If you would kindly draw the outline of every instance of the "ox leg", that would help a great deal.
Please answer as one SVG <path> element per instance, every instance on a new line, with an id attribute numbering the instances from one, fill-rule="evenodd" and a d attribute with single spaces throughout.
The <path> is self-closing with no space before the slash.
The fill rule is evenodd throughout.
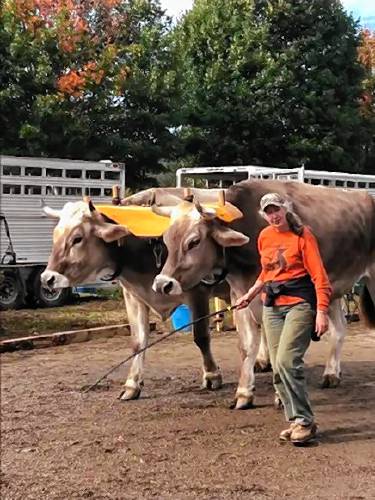
<path id="1" fill-rule="evenodd" d="M 362 316 L 365 316 L 366 322 L 369 327 L 373 329 L 375 328 L 375 269 L 375 265 L 372 265 L 368 271 L 367 275 L 364 282 L 373 304 L 367 304 L 367 307 L 363 307 L 366 305 L 361 301 Z"/>
<path id="2" fill-rule="evenodd" d="M 236 400 L 235 409 L 246 409 L 252 406 L 254 401 L 255 382 L 254 367 L 259 345 L 259 337 L 258 324 L 254 319 L 248 307 L 246 310 L 236 311 L 236 322 L 238 327 L 240 352 L 242 361 L 239 382 L 235 396 Z"/>
<path id="3" fill-rule="evenodd" d="M 133 352 L 137 352 L 138 350 L 147 346 L 149 334 L 149 310 L 147 306 L 123 287 L 123 293 L 127 311 L 128 319 L 131 326 L 131 335 Z M 143 375 L 145 354 L 144 352 L 134 357 L 132 362 L 127 379 L 124 385 L 124 389 L 119 398 L 121 400 L 125 401 L 139 398 L 143 384 Z"/>
<path id="4" fill-rule="evenodd" d="M 272 371 L 271 370 L 270 356 L 265 331 L 262 325 L 262 318 L 263 306 L 259 296 L 252 301 L 250 307 L 251 313 L 256 323 L 261 326 L 261 332 L 259 349 L 257 355 L 256 361 L 254 367 L 256 373 Z"/>
<path id="5" fill-rule="evenodd" d="M 242 362 L 240 373 L 239 381 L 235 397 L 236 401 L 235 405 L 235 409 L 247 409 L 252 407 L 254 401 L 255 381 L 254 367 L 259 345 L 259 329 L 258 324 L 253 315 L 249 307 L 239 311 L 235 311 L 235 317 L 237 329 L 239 336 L 239 345 Z"/>
<path id="6" fill-rule="evenodd" d="M 241 364 L 239 381 L 235 396 L 235 402 L 234 409 L 241 410 L 251 408 L 254 402 L 255 378 L 254 367 L 259 347 L 259 329 L 261 314 L 261 310 L 260 303 L 254 301 L 251 306 L 241 310 L 234 310 L 234 316 L 236 327 L 239 337 L 239 347 L 241 360 Z M 231 303 L 235 304 L 236 300 L 244 294 L 249 288 L 249 283 L 239 276 L 233 277 L 228 276 L 227 280 L 230 286 Z"/>
<path id="7" fill-rule="evenodd" d="M 263 306 L 260 298 L 258 295 L 252 302 L 248 311 L 250 311 L 250 322 L 248 326 L 251 332 L 250 334 L 251 338 L 255 340 L 256 346 L 259 342 L 259 331 L 258 327 L 260 326 L 260 343 L 254 366 L 254 372 L 267 372 L 272 370 L 268 345 L 264 328 L 262 324 L 262 318 Z M 246 359 L 245 352 L 242 347 L 243 343 L 242 340 L 243 330 L 242 333 L 237 321 L 237 330 L 240 336 L 240 349 L 243 365 L 243 367 L 246 366 Z M 283 406 L 279 395 L 275 391 L 274 400 L 274 405 L 277 410 L 282 409 Z M 237 299 L 233 292 L 231 295 L 232 303 Z M 250 406 L 251 404 L 245 402 L 245 406 Z M 237 401 L 237 405 L 241 406 L 241 402 Z M 254 341 L 250 339 L 250 344 Z"/>
<path id="8" fill-rule="evenodd" d="M 256 373 L 267 372 L 271 371 L 271 366 L 268 346 L 264 328 L 262 325 L 260 331 L 261 332 L 260 337 L 260 343 L 258 352 L 255 364 L 254 369 Z"/>
<path id="9" fill-rule="evenodd" d="M 340 384 L 341 378 L 341 372 L 340 359 L 342 347 L 346 332 L 346 322 L 340 299 L 336 299 L 332 303 L 329 310 L 329 322 L 330 344 L 328 357 L 323 375 L 322 388 L 329 388 L 336 387 Z"/>
<path id="10" fill-rule="evenodd" d="M 203 380 L 202 387 L 213 390 L 219 389 L 222 385 L 222 374 L 213 357 L 211 350 L 210 341 L 209 322 L 207 318 L 193 325 L 193 334 L 195 343 L 201 352 L 203 363 Z M 195 293 L 191 299 L 190 306 L 192 310 L 193 319 L 208 315 L 209 311 L 209 305 L 208 298 L 199 293 Z"/>
<path id="11" fill-rule="evenodd" d="M 263 326 L 261 326 L 260 344 L 254 368 L 255 372 L 266 372 L 271 371 L 271 367 L 269 351 L 266 337 L 265 332 Z M 262 318 L 263 306 L 259 296 L 252 301 L 250 307 L 251 311 L 254 318 L 258 325 L 262 325 Z"/>

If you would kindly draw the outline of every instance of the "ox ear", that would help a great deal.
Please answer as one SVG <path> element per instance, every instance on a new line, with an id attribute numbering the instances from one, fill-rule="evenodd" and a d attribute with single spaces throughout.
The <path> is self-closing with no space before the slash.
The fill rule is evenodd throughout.
<path id="1" fill-rule="evenodd" d="M 122 238 L 127 236 L 131 234 L 129 230 L 124 226 L 116 224 L 108 223 L 104 223 L 100 224 L 95 224 L 94 235 L 108 243 L 120 240 Z"/>
<path id="2" fill-rule="evenodd" d="M 240 232 L 236 231 L 229 228 L 223 227 L 215 227 L 211 233 L 213 238 L 220 246 L 225 247 L 243 246 L 249 242 L 249 237 Z"/>

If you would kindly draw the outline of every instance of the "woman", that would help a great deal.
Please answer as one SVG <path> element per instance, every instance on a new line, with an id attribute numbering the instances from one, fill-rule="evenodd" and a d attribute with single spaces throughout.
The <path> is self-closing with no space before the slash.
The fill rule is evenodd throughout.
<path id="1" fill-rule="evenodd" d="M 322 336 L 328 328 L 328 318 L 327 314 L 332 290 L 320 254 L 316 239 L 308 227 L 303 226 L 298 216 L 292 211 L 291 204 L 276 193 L 269 193 L 262 197 L 260 204 L 261 209 L 260 213 L 270 225 L 262 230 L 258 239 L 258 247 L 261 259 L 261 272 L 255 283 L 244 296 L 237 300 L 236 306 L 240 309 L 248 306 L 255 296 L 262 292 L 263 310 L 263 324 L 265 329 L 274 375 L 274 386 L 283 403 L 285 414 L 291 426 L 280 433 L 280 440 L 285 441 L 289 440 L 295 444 L 307 443 L 316 437 L 317 427 L 307 394 L 304 373 L 304 355 L 310 343 L 312 335 Z"/>

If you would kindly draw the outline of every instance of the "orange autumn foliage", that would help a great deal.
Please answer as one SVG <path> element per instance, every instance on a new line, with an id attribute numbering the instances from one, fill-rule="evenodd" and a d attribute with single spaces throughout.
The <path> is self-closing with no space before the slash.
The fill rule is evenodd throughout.
<path id="1" fill-rule="evenodd" d="M 88 7 L 91 2 L 75 0 L 9 0 L 7 6 L 23 24 L 26 30 L 30 31 L 36 36 L 40 35 L 40 30 L 44 28 L 49 29 L 54 28 L 59 44 L 63 50 L 71 51 L 84 33 L 88 31 L 88 25 L 85 19 L 85 12 L 84 3 Z"/>
<path id="2" fill-rule="evenodd" d="M 362 114 L 368 117 L 374 116 L 375 112 L 374 102 L 375 86 L 375 33 L 367 29 L 362 32 L 362 43 L 358 50 L 358 56 L 359 60 L 366 69 L 367 75 L 363 83 L 363 92 L 360 103 Z"/>
<path id="3" fill-rule="evenodd" d="M 78 97 L 82 95 L 85 84 L 85 78 L 77 72 L 71 69 L 67 74 L 61 76 L 58 80 L 57 85 L 58 89 L 62 92 L 73 96 Z"/>
<path id="4" fill-rule="evenodd" d="M 83 66 L 83 70 L 79 73 L 87 80 L 85 81 L 90 81 L 96 84 L 100 84 L 104 76 L 104 71 L 98 67 L 97 63 L 93 61 L 92 61 Z"/>
<path id="5" fill-rule="evenodd" d="M 39 28 L 54 28 L 62 50 L 68 52 L 72 52 L 85 34 L 90 32 L 91 39 L 97 34 L 90 31 L 89 20 L 93 13 L 100 8 L 102 12 L 105 11 L 106 24 L 103 31 L 102 36 L 107 32 L 107 36 L 111 37 L 113 29 L 118 29 L 120 25 L 116 16 L 112 16 L 112 10 L 120 4 L 122 0 L 8 0 L 8 9 L 12 11 L 17 18 L 21 20 L 26 29 L 36 34 Z"/>
<path id="6" fill-rule="evenodd" d="M 368 70 L 375 69 L 375 33 L 367 29 L 362 32 L 362 43 L 358 51 L 358 56 L 360 61 Z"/>
<path id="7" fill-rule="evenodd" d="M 70 70 L 59 78 L 57 82 L 57 86 L 60 92 L 77 97 L 81 97 L 88 84 L 93 83 L 99 85 L 104 77 L 104 71 L 98 67 L 94 61 L 91 61 L 83 66 L 83 69 L 78 71 Z"/>
<path id="8" fill-rule="evenodd" d="M 358 50 L 358 58 L 366 70 L 367 76 L 363 82 L 363 92 L 360 100 L 361 112 L 364 116 L 371 118 L 375 116 L 375 108 L 374 104 L 375 90 L 375 33 L 367 29 L 362 32 L 362 43 Z"/>
<path id="9" fill-rule="evenodd" d="M 72 61 L 57 79 L 56 86 L 61 93 L 79 98 L 91 86 L 101 84 L 109 68 L 113 68 L 112 64 L 118 57 L 119 48 L 116 44 L 117 35 L 124 29 L 126 13 L 116 10 L 123 0 L 5 0 L 8 9 L 18 21 L 21 21 L 23 29 L 30 32 L 33 38 L 42 38 L 46 36 L 55 40 L 58 50 L 63 54 L 72 54 Z M 117 89 L 117 82 L 123 83 L 127 75 L 123 70 L 114 80 Z M 99 29 L 97 21 L 92 21 L 100 11 L 99 22 Z M 97 62 L 90 59 L 97 56 Z"/>

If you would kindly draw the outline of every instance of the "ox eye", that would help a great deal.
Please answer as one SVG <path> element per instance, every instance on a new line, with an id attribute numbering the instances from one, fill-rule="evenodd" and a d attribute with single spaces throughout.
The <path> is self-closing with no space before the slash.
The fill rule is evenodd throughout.
<path id="1" fill-rule="evenodd" d="M 196 247 L 200 244 L 200 240 L 199 238 L 195 238 L 195 239 L 190 240 L 187 245 L 188 250 L 190 250 Z"/>
<path id="2" fill-rule="evenodd" d="M 76 236 L 73 240 L 72 244 L 73 246 L 78 244 L 82 242 L 83 239 L 82 236 Z"/>

